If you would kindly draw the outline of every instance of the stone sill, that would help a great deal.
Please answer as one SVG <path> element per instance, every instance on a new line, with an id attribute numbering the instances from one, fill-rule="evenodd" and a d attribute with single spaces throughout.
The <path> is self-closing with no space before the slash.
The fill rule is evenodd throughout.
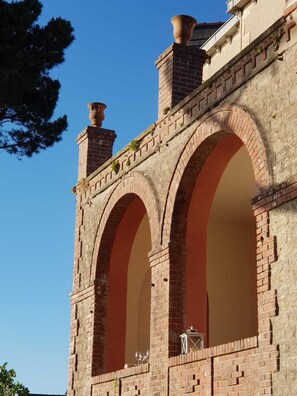
<path id="1" fill-rule="evenodd" d="M 256 348 L 259 346 L 258 340 L 258 336 L 254 336 L 245 339 L 232 342 L 225 344 L 203 349 L 198 351 L 169 358 L 168 361 L 168 367 L 172 367 L 200 361 L 208 358 L 221 356 L 243 351 L 246 350 Z M 104 374 L 93 376 L 91 380 L 91 384 L 94 385 L 108 382 L 147 373 L 150 371 L 150 364 L 147 363 L 136 366 L 127 368 Z"/>
<path id="2" fill-rule="evenodd" d="M 149 363 L 145 363 L 140 365 L 119 370 L 112 372 L 99 375 L 95 376 L 92 377 L 91 381 L 92 385 L 103 383 L 120 379 L 128 377 L 142 374 L 150 372 L 149 371 Z"/>
<path id="3" fill-rule="evenodd" d="M 169 358 L 169 367 L 181 365 L 213 357 L 230 354 L 235 352 L 239 352 L 244 350 L 251 349 L 258 347 L 258 336 L 254 336 L 245 339 L 232 342 L 225 344 L 207 348 L 198 351 Z"/>

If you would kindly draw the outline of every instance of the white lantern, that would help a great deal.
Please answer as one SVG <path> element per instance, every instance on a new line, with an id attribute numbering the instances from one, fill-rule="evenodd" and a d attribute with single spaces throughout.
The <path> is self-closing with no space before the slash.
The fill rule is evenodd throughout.
<path id="1" fill-rule="evenodd" d="M 186 330 L 186 332 L 180 335 L 181 341 L 181 354 L 185 354 L 190 352 L 194 352 L 198 350 L 200 350 L 204 348 L 204 334 L 199 332 L 191 326 L 190 328 Z"/>

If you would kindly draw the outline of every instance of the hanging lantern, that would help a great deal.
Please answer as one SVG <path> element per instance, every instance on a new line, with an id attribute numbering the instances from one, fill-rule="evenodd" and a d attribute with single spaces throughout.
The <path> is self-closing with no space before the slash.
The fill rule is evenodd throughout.
<path id="1" fill-rule="evenodd" d="M 180 335 L 181 341 L 181 354 L 185 354 L 190 352 L 194 352 L 198 350 L 200 350 L 204 348 L 204 334 L 199 332 L 191 326 L 190 328 L 186 330 L 186 332 Z"/>

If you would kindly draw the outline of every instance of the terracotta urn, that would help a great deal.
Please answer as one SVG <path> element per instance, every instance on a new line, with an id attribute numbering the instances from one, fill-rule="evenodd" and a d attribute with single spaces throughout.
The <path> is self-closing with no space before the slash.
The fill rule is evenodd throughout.
<path id="1" fill-rule="evenodd" d="M 90 112 L 89 117 L 90 122 L 93 127 L 101 127 L 102 125 L 102 121 L 103 121 L 105 117 L 104 115 L 104 111 L 106 107 L 106 105 L 102 103 L 98 102 L 94 102 L 87 105 Z"/>
<path id="2" fill-rule="evenodd" d="M 179 44 L 187 45 L 191 38 L 193 33 L 194 28 L 197 24 L 197 21 L 193 17 L 185 15 L 176 15 L 171 18 L 171 22 L 173 26 L 173 35 L 175 39 L 175 42 Z"/>

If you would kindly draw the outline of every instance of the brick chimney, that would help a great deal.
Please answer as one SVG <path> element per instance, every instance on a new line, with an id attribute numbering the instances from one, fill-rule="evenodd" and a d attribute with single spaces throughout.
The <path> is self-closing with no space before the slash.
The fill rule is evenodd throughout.
<path id="1" fill-rule="evenodd" d="M 78 145 L 79 149 L 78 178 L 80 180 L 88 176 L 109 159 L 111 158 L 113 145 L 116 135 L 114 131 L 112 130 L 102 128 L 102 122 L 104 118 L 104 111 L 107 105 L 97 102 L 95 102 L 88 105 L 90 112 L 89 118 L 91 122 L 91 126 L 87 126 L 78 136 L 76 141 Z"/>
<path id="2" fill-rule="evenodd" d="M 172 108 L 199 86 L 202 82 L 203 65 L 206 58 L 206 51 L 193 47 L 187 45 L 192 36 L 193 30 L 197 23 L 195 19 L 189 16 L 183 15 L 177 15 L 171 19 L 174 29 L 174 35 L 176 42 L 166 49 L 159 57 L 156 62 L 156 66 L 159 72 L 159 89 L 158 112 L 158 119 L 168 110 Z"/>

